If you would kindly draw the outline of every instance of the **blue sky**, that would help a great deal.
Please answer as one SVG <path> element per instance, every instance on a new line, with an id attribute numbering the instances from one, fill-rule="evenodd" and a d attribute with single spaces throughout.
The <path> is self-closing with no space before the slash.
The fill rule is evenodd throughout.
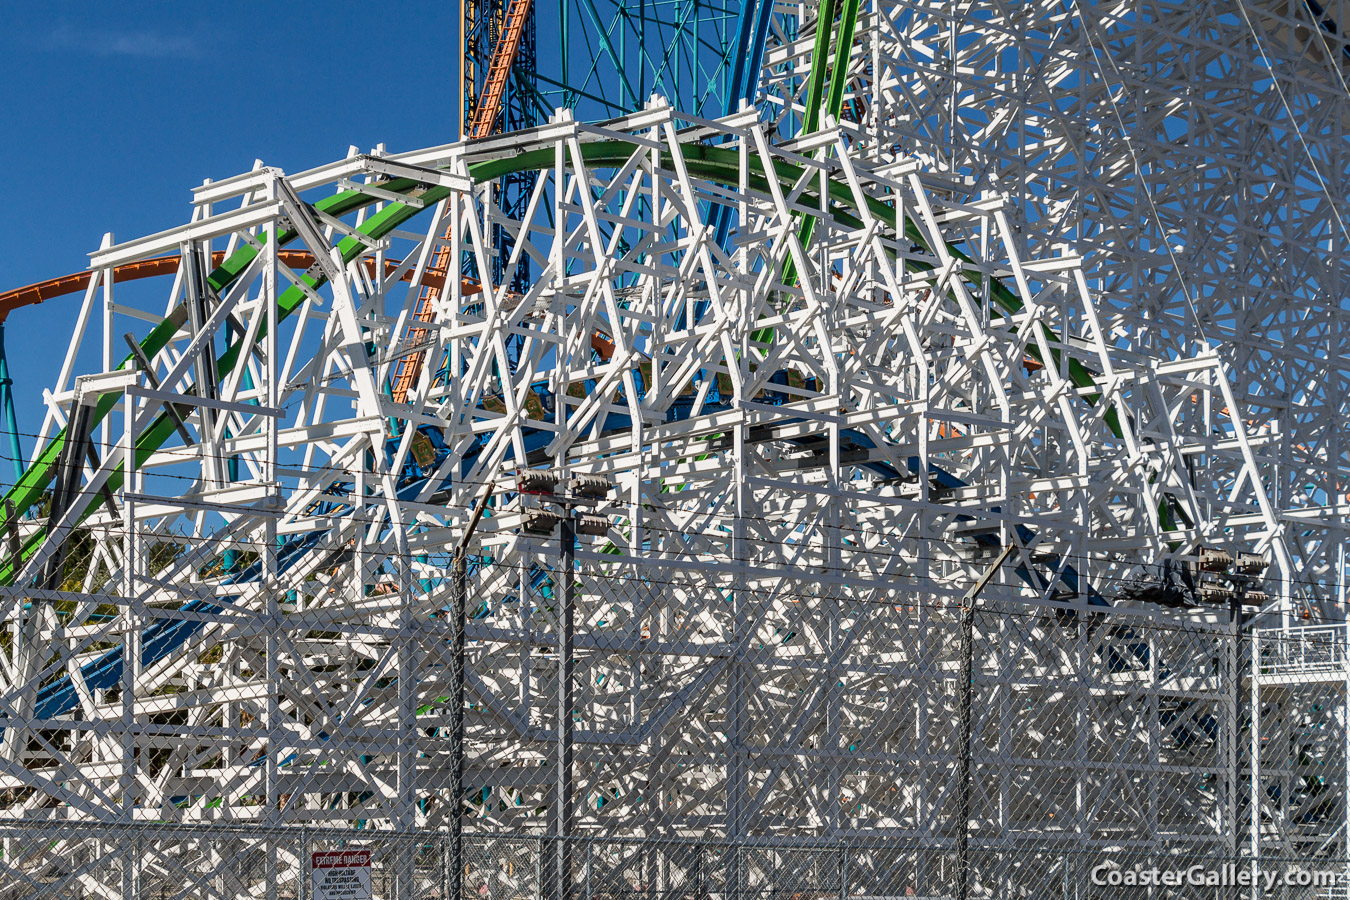
<path id="1" fill-rule="evenodd" d="M 5 173 L 7 214 L 0 219 L 0 290 L 87 268 L 87 255 L 108 230 L 120 241 L 180 224 L 190 215 L 190 189 L 207 177 L 220 178 L 249 169 L 257 158 L 291 173 L 341 157 L 352 143 L 366 150 L 381 142 L 396 151 L 452 140 L 457 134 L 458 3 L 334 2 L 291 4 L 258 2 L 210 3 L 18 3 L 0 2 L 0 70 L 5 88 L 0 95 L 0 163 Z M 35 432 L 42 421 L 41 391 L 53 384 L 79 302 L 78 295 L 15 311 L 7 321 L 6 341 L 16 392 L 20 431 Z M 9 480 L 9 465 L 3 465 L 0 480 Z"/>

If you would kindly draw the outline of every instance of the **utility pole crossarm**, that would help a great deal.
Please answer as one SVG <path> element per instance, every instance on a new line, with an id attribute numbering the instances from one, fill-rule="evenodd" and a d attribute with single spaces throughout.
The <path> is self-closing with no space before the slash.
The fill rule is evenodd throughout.
<path id="1" fill-rule="evenodd" d="M 448 871 L 450 879 L 451 896 L 461 897 L 464 871 L 463 856 L 463 812 L 465 745 L 466 622 L 468 583 L 467 549 L 495 488 L 494 482 L 488 481 L 453 555 L 453 592 L 449 621 L 450 629 L 449 642 L 452 648 L 451 671 L 450 729 L 451 733 L 452 808 L 453 825 L 450 842 Z"/>
<path id="2" fill-rule="evenodd" d="M 488 482 L 472 514 L 464 533 L 455 549 L 453 559 L 457 563 L 463 559 L 467 551 L 470 542 L 483 515 L 487 505 L 495 489 L 495 484 Z"/>
<path id="3" fill-rule="evenodd" d="M 1011 543 L 1003 549 L 999 555 L 961 599 L 961 605 L 963 609 L 972 607 L 984 589 L 997 575 L 1003 565 L 1017 548 L 1016 543 Z"/>

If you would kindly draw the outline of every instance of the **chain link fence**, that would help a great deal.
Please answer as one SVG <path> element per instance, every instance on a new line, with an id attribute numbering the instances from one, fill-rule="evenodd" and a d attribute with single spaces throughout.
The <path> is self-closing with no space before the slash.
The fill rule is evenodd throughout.
<path id="1" fill-rule="evenodd" d="M 443 900 L 454 895 L 455 877 L 448 864 L 450 836 L 433 832 L 406 834 L 306 828 L 134 825 L 90 828 L 65 825 L 29 824 L 0 828 L 4 857 L 0 870 L 0 898 L 136 898 L 140 900 L 233 900 L 237 898 Z M 918 844 L 895 841 L 835 843 L 795 846 L 788 843 L 574 838 L 567 842 L 574 862 L 565 892 L 573 900 L 874 900 L 906 897 L 952 898 L 961 895 L 961 871 L 953 854 Z M 1025 846 L 1015 851 L 973 850 L 968 896 L 1078 900 L 1125 897 L 1216 898 L 1276 897 L 1297 900 L 1347 896 L 1347 862 L 1340 858 L 1227 857 L 1114 849 L 1091 853 Z M 466 836 L 460 891 L 462 900 L 550 900 L 560 894 L 548 875 L 559 843 L 547 836 Z M 340 868 L 346 881 L 334 882 L 331 869 Z"/>
<path id="2" fill-rule="evenodd" d="M 0 757 L 0 897 L 388 898 L 516 898 L 893 898 L 1346 896 L 1346 880 L 1302 886 L 1282 873 L 1346 871 L 1346 662 L 1345 627 L 1239 633 L 1225 615 L 1201 617 L 1029 600 L 1013 563 L 974 605 L 960 599 L 971 578 L 956 562 L 930 563 L 920 592 L 907 576 L 817 576 L 583 560 L 570 570 L 541 552 L 514 567 L 476 559 L 459 594 L 452 579 L 423 585 L 418 607 L 394 578 L 355 592 L 321 576 L 299 581 L 265 618 L 241 609 L 144 608 L 118 616 L 115 596 L 82 613 L 71 592 L 34 592 L 14 623 L 85 617 L 55 636 L 27 681 L 10 687 Z M 112 652 L 140 644 L 140 665 L 104 679 Z M 9 629 L 9 666 L 20 666 L 22 630 Z M 1239 884 L 1241 873 L 1280 878 L 1268 887 Z"/>

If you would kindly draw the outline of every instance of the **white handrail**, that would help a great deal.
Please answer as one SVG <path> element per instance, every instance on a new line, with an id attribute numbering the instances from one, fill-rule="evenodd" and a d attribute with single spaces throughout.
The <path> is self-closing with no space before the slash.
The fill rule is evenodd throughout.
<path id="1" fill-rule="evenodd" d="M 1350 665 L 1350 623 L 1285 628 L 1281 627 L 1258 629 L 1260 651 L 1259 670 L 1262 675 L 1285 675 L 1342 672 Z"/>

